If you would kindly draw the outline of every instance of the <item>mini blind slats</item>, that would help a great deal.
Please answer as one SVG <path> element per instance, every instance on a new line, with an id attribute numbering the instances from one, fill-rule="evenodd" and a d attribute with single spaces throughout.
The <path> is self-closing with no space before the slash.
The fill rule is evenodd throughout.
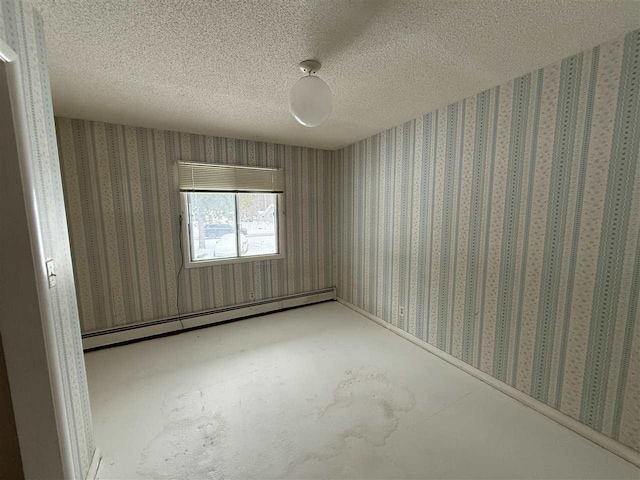
<path id="1" fill-rule="evenodd" d="M 284 170 L 266 168 L 195 163 L 178 162 L 179 188 L 183 191 L 243 191 L 284 192 Z"/>

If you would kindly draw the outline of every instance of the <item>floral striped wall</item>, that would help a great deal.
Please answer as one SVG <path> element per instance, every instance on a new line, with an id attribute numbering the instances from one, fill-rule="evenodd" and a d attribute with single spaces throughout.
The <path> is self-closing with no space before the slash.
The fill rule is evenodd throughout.
<path id="1" fill-rule="evenodd" d="M 65 428 L 69 432 L 74 471 L 72 477 L 81 479 L 86 477 L 95 451 L 85 370 L 78 318 L 78 314 L 60 169 L 56 139 L 46 56 L 43 23 L 37 12 L 26 0 L 0 0 L 0 37 L 18 54 L 21 70 L 22 89 L 25 95 L 28 128 L 31 142 L 29 146 L 35 174 L 31 187 L 36 197 L 44 254 L 55 261 L 57 280 L 56 287 L 50 290 L 52 301 L 50 309 L 54 318 L 54 328 L 59 356 L 58 361 L 61 370 L 63 394 L 68 423 Z"/>
<path id="2" fill-rule="evenodd" d="M 640 173 L 638 168 L 640 140 L 640 30 L 430 113 L 337 151 L 334 156 L 336 258 L 334 263 L 338 296 L 635 449 L 640 451 L 640 330 L 638 309 L 640 282 Z"/>
<path id="3" fill-rule="evenodd" d="M 255 300 L 266 299 L 334 286 L 331 258 L 331 152 L 313 149 L 148 129 L 57 117 L 57 128 L 82 330 L 87 332 L 171 317 L 177 314 L 176 295 L 180 286 L 180 313 L 185 314 L 251 301 L 250 292 L 254 292 Z M 286 259 L 210 267 L 185 269 L 176 283 L 180 265 L 179 222 L 180 207 L 177 174 L 177 161 L 207 162 L 284 168 L 286 172 L 285 210 L 286 224 Z"/>

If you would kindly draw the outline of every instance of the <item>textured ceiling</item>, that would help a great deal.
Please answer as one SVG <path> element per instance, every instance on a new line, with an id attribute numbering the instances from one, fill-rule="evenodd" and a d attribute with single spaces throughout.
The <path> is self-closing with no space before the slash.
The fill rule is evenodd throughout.
<path id="1" fill-rule="evenodd" d="M 44 18 L 55 112 L 59 115 L 174 130 L 333 149 L 352 142 L 640 27 L 640 1 L 533 1 L 511 0 L 456 1 L 238 0 L 33 0 Z M 315 58 L 323 63 L 319 76 L 329 83 L 334 93 L 334 113 L 323 125 L 310 129 L 296 124 L 288 110 L 288 91 L 299 76 L 296 65 L 305 58 Z"/>

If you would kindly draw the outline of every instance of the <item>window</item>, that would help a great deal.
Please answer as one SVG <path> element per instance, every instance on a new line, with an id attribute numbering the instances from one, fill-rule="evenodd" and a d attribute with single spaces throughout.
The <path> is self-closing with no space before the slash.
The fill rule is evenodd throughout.
<path id="1" fill-rule="evenodd" d="M 179 167 L 183 217 L 183 226 L 182 230 L 185 262 L 185 267 L 193 267 L 276 258 L 282 258 L 283 254 L 282 188 L 283 178 L 281 170 L 201 164 L 180 163 Z M 240 185 L 243 191 L 238 191 Z"/>

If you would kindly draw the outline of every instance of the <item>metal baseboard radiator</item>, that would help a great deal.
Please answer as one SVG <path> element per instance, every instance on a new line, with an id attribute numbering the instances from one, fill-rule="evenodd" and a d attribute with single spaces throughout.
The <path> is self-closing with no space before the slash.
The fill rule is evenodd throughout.
<path id="1" fill-rule="evenodd" d="M 90 350 L 178 332 L 272 312 L 336 299 L 336 291 L 334 287 L 325 289 L 251 302 L 182 315 L 143 323 L 128 325 L 83 333 L 82 338 L 84 350 Z"/>

